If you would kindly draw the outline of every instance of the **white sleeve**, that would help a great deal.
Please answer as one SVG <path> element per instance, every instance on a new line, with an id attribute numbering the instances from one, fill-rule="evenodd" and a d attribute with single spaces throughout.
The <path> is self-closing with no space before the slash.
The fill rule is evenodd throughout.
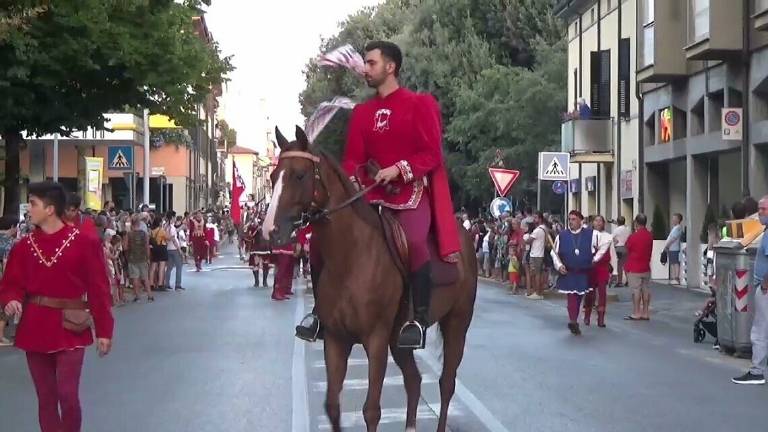
<path id="1" fill-rule="evenodd" d="M 559 254 L 559 243 L 560 237 L 559 235 L 555 237 L 554 244 L 550 253 L 555 269 L 559 270 L 564 266 L 560 259 Z"/>
<path id="2" fill-rule="evenodd" d="M 595 231 L 593 235 L 593 244 L 596 251 L 593 259 L 593 263 L 599 261 L 609 249 L 612 242 L 612 236 L 607 233 L 600 233 Z"/>

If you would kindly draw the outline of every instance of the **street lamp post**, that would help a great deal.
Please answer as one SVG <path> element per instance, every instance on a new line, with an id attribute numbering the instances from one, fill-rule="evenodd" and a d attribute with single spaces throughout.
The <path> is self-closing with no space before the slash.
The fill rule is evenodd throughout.
<path id="1" fill-rule="evenodd" d="M 149 115 L 149 110 L 145 108 L 143 112 L 144 128 L 144 138 L 143 142 L 144 146 L 144 157 L 143 190 L 144 204 L 149 204 L 149 200 L 150 158 L 150 138 Z"/>

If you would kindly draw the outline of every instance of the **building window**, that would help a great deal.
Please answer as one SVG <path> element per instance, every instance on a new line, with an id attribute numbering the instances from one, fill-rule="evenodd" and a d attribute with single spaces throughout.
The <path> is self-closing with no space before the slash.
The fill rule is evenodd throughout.
<path id="1" fill-rule="evenodd" d="M 590 74 L 590 95 L 591 99 L 590 103 L 593 117 L 601 117 L 606 118 L 611 116 L 611 109 L 610 104 L 611 100 L 610 89 L 611 89 L 610 82 L 611 69 L 610 58 L 610 50 L 591 51 Z"/>
<path id="2" fill-rule="evenodd" d="M 629 38 L 622 38 L 619 43 L 618 56 L 619 65 L 618 66 L 618 87 L 619 117 L 627 120 L 630 116 L 630 108 L 631 92 L 630 87 L 631 83 L 630 62 L 630 58 L 631 42 Z"/>
<path id="3" fill-rule="evenodd" d="M 641 52 L 639 53 L 639 64 L 641 68 L 654 64 L 655 46 L 655 19 L 654 0 L 641 0 L 641 5 L 642 41 L 640 45 Z"/>
<path id="4" fill-rule="evenodd" d="M 709 15 L 710 9 L 709 4 L 709 0 L 689 0 L 689 9 L 690 13 L 689 26 L 689 42 L 695 42 L 701 40 L 709 36 Z"/>

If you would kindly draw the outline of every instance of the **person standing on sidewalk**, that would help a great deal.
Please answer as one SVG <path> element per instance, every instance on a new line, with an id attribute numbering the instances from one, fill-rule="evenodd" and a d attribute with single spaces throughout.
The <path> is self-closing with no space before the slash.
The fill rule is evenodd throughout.
<path id="1" fill-rule="evenodd" d="M 610 247 L 613 241 L 613 237 L 609 233 L 605 232 L 605 218 L 599 214 L 593 220 L 593 251 L 594 253 L 592 269 L 590 273 L 590 284 L 593 290 L 587 293 L 585 297 L 584 314 L 584 325 L 590 326 L 591 313 L 594 306 L 595 296 L 597 296 L 598 327 L 605 328 L 605 316 L 607 301 L 607 286 L 611 276 L 611 258 Z"/>
<path id="2" fill-rule="evenodd" d="M 759 246 L 757 250 L 753 272 L 753 283 L 755 290 L 753 303 L 754 315 L 750 337 L 752 345 L 752 366 L 744 375 L 731 379 L 735 384 L 765 384 L 765 376 L 768 365 L 768 236 L 764 233 Z M 758 212 L 759 220 L 764 226 L 768 226 L 768 195 L 762 198 L 758 204 Z"/>
<path id="3" fill-rule="evenodd" d="M 626 242 L 627 254 L 625 269 L 629 286 L 632 290 L 633 312 L 623 319 L 627 320 L 649 320 L 649 308 L 651 297 L 649 286 L 651 271 L 651 261 L 653 245 L 653 236 L 647 228 L 647 217 L 643 214 L 638 214 L 635 218 L 635 232 L 629 236 Z"/>
<path id="4" fill-rule="evenodd" d="M 171 271 L 175 269 L 175 283 L 174 287 L 175 291 L 180 291 L 184 290 L 182 283 L 182 271 L 184 262 L 182 256 L 178 230 L 174 224 L 175 214 L 169 211 L 166 217 L 165 231 L 168 235 L 167 246 L 168 259 L 167 266 L 164 277 L 164 286 L 170 290 L 170 279 Z"/>
<path id="5" fill-rule="evenodd" d="M 617 259 L 617 272 L 618 280 L 617 287 L 624 287 L 625 274 L 624 267 L 627 258 L 626 241 L 632 232 L 626 225 L 626 221 L 624 216 L 619 216 L 616 220 L 617 227 L 613 233 L 613 238 Z"/>
<path id="6" fill-rule="evenodd" d="M 31 183 L 28 188 L 31 218 L 36 229 L 11 250 L 6 270 L 0 283 L 0 303 L 7 315 L 21 317 L 16 336 L 16 346 L 26 352 L 27 364 L 38 396 L 39 421 L 41 432 L 77 432 L 81 430 L 82 416 L 79 395 L 80 379 L 86 347 L 94 343 L 90 327 L 84 328 L 74 325 L 81 322 L 87 307 L 93 319 L 99 355 L 103 357 L 111 351 L 114 322 L 111 310 L 111 298 L 103 248 L 99 239 L 63 222 L 66 203 L 66 192 L 60 184 L 49 182 Z"/>
<path id="7" fill-rule="evenodd" d="M 547 273 L 544 267 L 544 257 L 546 249 L 547 233 L 547 228 L 544 222 L 544 218 L 542 212 L 536 212 L 534 216 L 534 223 L 536 227 L 531 233 L 524 236 L 524 241 L 530 245 L 530 258 L 529 260 L 530 284 L 526 287 L 528 294 L 526 298 L 532 300 L 544 300 L 543 292 L 547 279 Z"/>
<path id="8" fill-rule="evenodd" d="M 668 260 L 670 267 L 670 282 L 673 282 L 678 285 L 680 284 L 680 259 L 681 243 L 683 232 L 682 222 L 683 217 L 679 212 L 672 215 L 672 227 L 666 241 L 664 249 L 668 254 Z"/>
<path id="9" fill-rule="evenodd" d="M 583 216 L 578 210 L 571 210 L 568 219 L 569 229 L 561 232 L 556 239 L 551 254 L 554 266 L 560 274 L 557 283 L 558 291 L 567 295 L 567 306 L 569 318 L 568 328 L 573 335 L 581 335 L 578 322 L 578 318 L 582 297 L 594 289 L 589 286 L 589 276 L 593 263 L 594 253 L 593 255 L 594 235 L 592 228 L 583 228 Z"/>

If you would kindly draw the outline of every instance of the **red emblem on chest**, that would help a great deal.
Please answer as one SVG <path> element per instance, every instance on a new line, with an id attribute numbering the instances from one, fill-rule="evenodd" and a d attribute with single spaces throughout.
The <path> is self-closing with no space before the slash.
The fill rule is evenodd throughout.
<path id="1" fill-rule="evenodd" d="M 380 109 L 375 113 L 374 126 L 374 131 L 381 132 L 389 129 L 389 122 L 392 111 L 388 109 Z"/>

